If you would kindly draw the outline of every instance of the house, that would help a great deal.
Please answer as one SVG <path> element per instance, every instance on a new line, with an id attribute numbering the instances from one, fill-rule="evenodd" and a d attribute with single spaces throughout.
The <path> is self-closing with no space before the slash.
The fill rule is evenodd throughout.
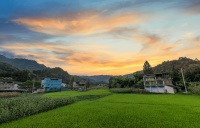
<path id="1" fill-rule="evenodd" d="M 82 81 L 84 80 L 81 81 L 73 82 L 73 90 L 84 91 L 86 91 L 87 90 L 86 85 L 86 81 Z"/>
<path id="2" fill-rule="evenodd" d="M 26 92 L 24 91 L 26 90 L 22 89 L 17 88 L 19 87 L 17 83 L 11 82 L 0 82 L 0 92 Z"/>
<path id="3" fill-rule="evenodd" d="M 45 78 L 45 79 L 41 81 L 41 88 L 45 89 L 44 90 L 44 92 L 48 92 L 61 91 L 62 89 L 62 79 L 50 78 Z"/>
<path id="4" fill-rule="evenodd" d="M 169 73 L 159 73 L 155 74 L 148 74 L 143 76 L 144 85 L 144 89 L 150 92 L 155 93 L 176 93 L 176 91 L 175 87 L 172 83 L 172 81 L 171 77 Z"/>

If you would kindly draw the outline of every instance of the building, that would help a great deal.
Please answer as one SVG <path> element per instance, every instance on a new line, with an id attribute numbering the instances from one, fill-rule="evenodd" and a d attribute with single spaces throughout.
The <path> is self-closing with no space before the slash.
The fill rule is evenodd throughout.
<path id="1" fill-rule="evenodd" d="M 86 91 L 87 90 L 86 85 L 86 81 L 80 81 L 76 82 L 73 82 L 73 90 L 84 91 Z"/>
<path id="2" fill-rule="evenodd" d="M 22 89 L 17 88 L 19 87 L 17 83 L 11 82 L 13 83 L 4 82 L 0 82 L 0 92 L 26 92 L 24 91 L 26 90 Z"/>
<path id="3" fill-rule="evenodd" d="M 162 73 L 157 74 L 148 74 L 143 76 L 144 85 L 144 89 L 150 92 L 155 93 L 176 93 L 176 91 L 175 87 L 172 83 L 172 81 L 171 77 L 169 73 Z"/>
<path id="4" fill-rule="evenodd" d="M 0 89 L 8 89 L 13 88 L 15 84 L 13 82 L 11 83 L 4 82 L 0 82 Z"/>
<path id="5" fill-rule="evenodd" d="M 41 88 L 45 89 L 44 90 L 44 92 L 48 92 L 61 91 L 62 89 L 62 79 L 49 78 L 45 78 L 45 79 L 41 81 Z"/>

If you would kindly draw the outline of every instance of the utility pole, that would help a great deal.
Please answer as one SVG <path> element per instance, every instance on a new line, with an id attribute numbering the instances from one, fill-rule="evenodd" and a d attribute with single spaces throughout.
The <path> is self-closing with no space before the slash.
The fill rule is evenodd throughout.
<path id="1" fill-rule="evenodd" d="M 33 84 L 32 88 L 32 92 L 33 94 L 34 90 L 35 79 L 33 79 Z"/>
<path id="2" fill-rule="evenodd" d="M 185 91 L 187 95 L 187 90 L 184 77 L 182 68 L 181 67 L 181 72 L 183 80 L 184 85 L 185 87 Z"/>

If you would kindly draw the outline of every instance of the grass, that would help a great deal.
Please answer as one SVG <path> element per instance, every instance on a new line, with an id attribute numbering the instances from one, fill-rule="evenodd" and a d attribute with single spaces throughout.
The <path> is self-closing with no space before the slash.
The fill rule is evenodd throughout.
<path id="1" fill-rule="evenodd" d="M 0 125 L 0 127 L 5 128 L 15 127 L 16 128 L 25 128 L 29 127 L 34 128 L 63 128 L 67 127 L 74 128 L 122 128 L 126 127 L 135 128 L 181 128 L 199 128 L 200 110 L 200 97 L 195 95 L 176 95 L 158 94 L 160 95 L 152 94 L 113 94 L 106 97 L 97 100 L 89 101 L 82 101 L 66 106 L 59 108 L 43 113 L 24 118 L 19 120 L 4 124 Z M 92 92 L 80 92 L 84 95 L 86 93 L 90 94 L 94 94 L 93 90 Z M 77 96 L 76 92 L 69 92 Z M 96 92 L 98 94 L 102 89 Z M 55 95 L 57 93 L 51 93 Z"/>
<path id="2" fill-rule="evenodd" d="M 112 93 L 110 92 L 106 89 L 97 89 L 95 90 L 91 90 L 83 92 L 75 91 L 67 91 L 59 92 L 47 93 L 42 96 L 47 97 L 72 97 L 83 96 L 87 96 L 96 95 L 94 96 L 99 95 L 107 95 Z"/>

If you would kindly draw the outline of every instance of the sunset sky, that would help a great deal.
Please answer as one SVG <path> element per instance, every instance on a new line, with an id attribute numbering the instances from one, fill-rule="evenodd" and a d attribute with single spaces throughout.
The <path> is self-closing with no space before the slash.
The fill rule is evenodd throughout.
<path id="1" fill-rule="evenodd" d="M 178 59 L 179 57 L 200 58 L 200 0 L 0 0 L 0 54 L 12 58 L 24 58 L 34 60 L 49 67 L 60 67 L 72 74 L 81 75 L 99 75 L 103 74 L 116 75 L 121 75 L 131 73 L 138 70 L 142 70 L 144 61 L 148 60 L 153 67 L 166 60 Z"/>

